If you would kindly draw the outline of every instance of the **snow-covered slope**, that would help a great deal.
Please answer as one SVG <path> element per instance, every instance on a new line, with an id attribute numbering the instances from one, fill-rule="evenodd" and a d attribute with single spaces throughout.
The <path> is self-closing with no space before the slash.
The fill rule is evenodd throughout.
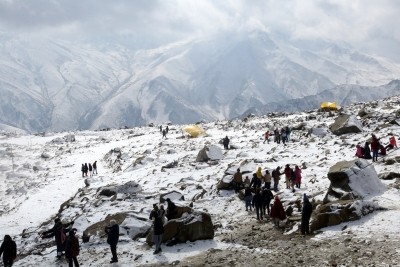
<path id="1" fill-rule="evenodd" d="M 355 159 L 355 144 L 368 140 L 373 132 L 386 144 L 389 133 L 400 134 L 400 125 L 388 123 L 399 108 L 400 97 L 382 100 L 382 105 L 376 103 L 362 103 L 343 108 L 345 113 L 356 114 L 363 107 L 369 115 L 362 118 L 365 123 L 362 133 L 335 136 L 326 129 L 336 118 L 315 111 L 279 117 L 252 117 L 242 120 L 208 122 L 201 125 L 208 134 L 197 138 L 182 138 L 181 125 L 171 125 L 167 140 L 162 138 L 158 127 L 140 127 L 129 129 L 105 131 L 76 131 L 74 142 L 62 141 L 68 133 L 48 133 L 44 136 L 23 135 L 11 136 L 0 134 L 0 208 L 0 222 L 3 234 L 10 234 L 17 242 L 19 255 L 15 266 L 66 266 L 64 261 L 55 263 L 55 246 L 49 239 L 39 239 L 38 233 L 51 227 L 56 214 L 65 222 L 74 220 L 80 238 L 85 229 L 113 214 L 128 212 L 135 215 L 122 223 L 120 241 L 118 245 L 119 262 L 117 266 L 157 266 L 164 264 L 179 266 L 232 266 L 232 255 L 240 255 L 236 261 L 246 261 L 249 266 L 264 266 L 266 259 L 275 266 L 321 266 L 335 254 L 335 262 L 367 266 L 385 266 L 400 260 L 397 243 L 400 236 L 396 229 L 400 226 L 399 184 L 395 179 L 382 181 L 388 188 L 383 195 L 377 194 L 371 201 L 382 208 L 358 221 L 345 223 L 324 229 L 311 238 L 302 239 L 298 233 L 298 223 L 284 230 L 275 229 L 267 217 L 263 222 L 258 222 L 254 213 L 245 211 L 244 203 L 233 190 L 217 190 L 216 185 L 224 176 L 227 169 L 235 169 L 246 161 L 255 170 L 259 167 L 270 170 L 287 164 L 303 166 L 302 187 L 293 192 L 284 188 L 283 181 L 278 193 L 286 207 L 301 200 L 305 192 L 314 201 L 322 201 L 329 186 L 327 175 L 328 169 L 338 161 Z M 176 200 L 177 204 L 188 205 L 192 201 L 194 209 L 210 212 L 215 228 L 215 240 L 189 242 L 169 247 L 162 244 L 162 254 L 153 255 L 153 250 L 145 244 L 144 238 L 133 237 L 133 233 L 143 233 L 152 225 L 148 218 L 153 203 L 158 203 L 160 194 L 175 191 L 184 195 L 184 200 Z M 82 244 L 79 259 L 83 266 L 105 266 L 109 264 L 110 253 L 104 237 L 100 235 L 91 236 L 88 243 Z M 235 149 L 224 151 L 221 159 L 210 164 L 196 161 L 197 154 L 207 144 L 222 147 L 218 142 L 225 136 L 229 136 Z M 304 123 L 304 129 L 293 131 L 287 145 L 263 142 L 263 131 L 277 127 L 294 126 L 300 123 Z M 400 156 L 400 150 L 392 150 L 386 159 L 368 165 L 378 173 L 398 172 L 399 164 L 395 159 Z M 98 194 L 101 188 L 107 186 L 123 186 L 127 183 L 137 183 L 143 191 L 133 194 L 119 192 L 115 198 Z M 98 161 L 98 175 L 82 178 L 80 169 L 82 163 Z M 121 151 L 119 170 L 115 172 L 104 157 L 110 150 Z M 193 264 L 185 257 L 197 255 L 207 250 L 207 264 L 202 257 L 200 264 Z M 299 248 L 304 258 L 286 254 L 288 246 Z M 245 237 L 248 243 L 234 237 L 247 230 L 253 234 Z M 324 135 L 308 134 L 310 128 L 325 129 Z M 229 251 L 231 256 L 222 257 L 211 265 L 212 258 Z M 174 161 L 178 163 L 172 168 L 164 167 Z M 293 218 L 300 216 L 296 208 L 293 212 Z M 365 257 L 371 253 L 372 248 L 374 257 Z M 315 119 L 308 119 L 312 115 Z"/>
<path id="2" fill-rule="evenodd" d="M 28 37 L 2 35 L 0 47 L 0 123 L 31 131 L 112 128 L 165 122 L 184 123 L 206 120 L 234 118 L 251 108 L 260 108 L 267 104 L 315 95 L 341 84 L 359 84 L 363 86 L 378 86 L 400 77 L 400 66 L 385 60 L 360 53 L 349 47 L 318 40 L 301 42 L 287 39 L 280 36 L 270 36 L 262 31 L 231 32 L 205 38 L 186 40 L 155 49 L 134 52 L 124 48 L 104 45 L 100 48 L 88 45 L 57 40 L 35 39 Z"/>

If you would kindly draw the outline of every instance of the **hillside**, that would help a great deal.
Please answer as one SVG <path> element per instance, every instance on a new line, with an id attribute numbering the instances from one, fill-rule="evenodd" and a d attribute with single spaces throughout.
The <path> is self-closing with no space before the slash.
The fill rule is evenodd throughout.
<path id="1" fill-rule="evenodd" d="M 55 133 L 47 132 L 45 136 L 2 134 L 0 138 L 0 178 L 3 185 L 0 189 L 1 205 L 0 225 L 7 226 L 3 232 L 13 236 L 17 243 L 19 255 L 15 266 L 33 266 L 39 262 L 44 266 L 66 266 L 65 262 L 55 262 L 55 247 L 51 239 L 40 239 L 38 234 L 52 226 L 54 218 L 58 215 L 65 222 L 73 220 L 80 239 L 87 228 L 111 216 L 124 215 L 118 247 L 119 263 L 112 266 L 157 266 L 164 265 L 185 266 L 285 266 L 374 266 L 395 265 L 400 259 L 397 252 L 398 232 L 400 212 L 398 184 L 397 179 L 381 180 L 385 187 L 385 191 L 369 199 L 378 209 L 358 220 L 324 228 L 303 239 L 298 231 L 299 222 L 288 223 L 286 228 L 274 228 L 268 217 L 263 222 L 257 221 L 254 213 L 245 211 L 244 203 L 233 190 L 217 190 L 217 185 L 230 169 L 235 169 L 241 164 L 253 172 L 258 167 L 269 170 L 286 164 L 303 166 L 303 179 L 301 188 L 293 192 L 284 188 L 281 180 L 279 194 L 285 207 L 302 198 L 305 192 L 316 205 L 323 200 L 330 184 L 327 175 L 329 168 L 339 161 L 355 159 L 355 144 L 367 141 L 374 132 L 385 144 L 391 132 L 398 137 L 400 128 L 396 121 L 400 103 L 399 96 L 382 100 L 345 106 L 342 112 L 356 115 L 363 107 L 367 115 L 359 118 L 363 123 L 363 132 L 336 136 L 327 127 L 335 121 L 337 114 L 319 113 L 315 110 L 301 113 L 246 118 L 242 120 L 214 121 L 200 124 L 207 134 L 198 138 L 182 138 L 182 125 L 172 124 L 166 139 L 162 139 L 158 127 L 139 127 L 127 129 L 104 131 L 80 131 Z M 194 241 L 172 246 L 162 245 L 162 253 L 155 256 L 142 235 L 151 227 L 149 216 L 153 203 L 158 203 L 160 194 L 176 191 L 184 196 L 184 200 L 174 200 L 179 205 L 192 205 L 195 210 L 210 213 L 216 234 L 213 240 Z M 110 252 L 101 228 L 98 233 L 91 236 L 89 242 L 81 244 L 81 252 L 78 258 L 83 266 L 101 266 L 109 264 Z M 207 162 L 196 162 L 197 153 L 206 145 L 214 145 L 222 149 L 220 140 L 228 135 L 233 149 L 222 151 L 222 159 Z M 298 126 L 301 122 L 303 126 L 293 132 L 287 145 L 263 142 L 264 130 L 287 126 Z M 399 164 L 396 160 L 400 155 L 400 150 L 393 150 L 384 158 L 369 166 L 379 175 L 388 172 L 398 173 Z M 98 161 L 98 175 L 82 178 L 81 163 Z M 118 189 L 118 194 L 107 196 L 100 193 L 105 188 Z M 295 210 L 292 217 L 298 216 L 299 212 Z M 70 137 L 71 133 L 76 137 L 74 142 Z"/>

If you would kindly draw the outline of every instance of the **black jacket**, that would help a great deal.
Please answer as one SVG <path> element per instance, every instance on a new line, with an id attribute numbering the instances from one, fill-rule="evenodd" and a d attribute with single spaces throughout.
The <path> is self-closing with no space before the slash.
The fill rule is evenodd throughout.
<path id="1" fill-rule="evenodd" d="M 255 194 L 253 197 L 252 201 L 252 205 L 257 207 L 261 207 L 263 203 L 263 198 L 261 194 Z"/>
<path id="2" fill-rule="evenodd" d="M 66 238 L 66 233 L 68 232 L 67 228 L 73 225 L 73 222 L 63 224 L 60 222 L 58 222 L 49 230 L 42 233 L 43 238 L 50 238 L 54 236 L 57 244 L 62 244 L 65 242 Z"/>
<path id="3" fill-rule="evenodd" d="M 107 242 L 107 243 L 111 245 L 117 245 L 119 238 L 119 226 L 120 225 L 116 224 L 115 225 L 108 227 L 107 226 L 105 230 L 108 235 Z"/>
<path id="4" fill-rule="evenodd" d="M 3 253 L 3 259 L 8 260 L 12 260 L 16 257 L 17 251 L 16 244 L 15 242 L 11 240 L 12 241 L 3 241 L 0 248 L 0 257 Z"/>

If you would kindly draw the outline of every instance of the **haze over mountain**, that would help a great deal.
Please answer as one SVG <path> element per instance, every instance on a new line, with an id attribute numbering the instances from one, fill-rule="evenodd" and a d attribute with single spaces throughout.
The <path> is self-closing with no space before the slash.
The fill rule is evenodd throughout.
<path id="1" fill-rule="evenodd" d="M 362 53 L 345 44 L 334 43 L 320 39 L 309 41 L 294 41 L 282 35 L 270 34 L 261 30 L 231 32 L 189 39 L 152 49 L 136 51 L 114 45 L 97 46 L 43 38 L 27 38 L 16 35 L 1 34 L 0 53 L 0 123 L 33 132 L 132 126 L 171 121 L 175 123 L 191 123 L 201 120 L 227 119 L 239 116 L 250 110 L 296 110 L 310 108 L 308 99 L 323 100 L 333 100 L 335 94 L 343 96 L 354 90 L 368 98 L 364 100 L 353 96 L 352 101 L 371 100 L 398 93 L 398 86 L 393 90 L 377 90 L 371 95 L 372 86 L 380 86 L 400 77 L 399 65 L 382 58 Z M 304 99 L 289 103 L 290 99 Z"/>

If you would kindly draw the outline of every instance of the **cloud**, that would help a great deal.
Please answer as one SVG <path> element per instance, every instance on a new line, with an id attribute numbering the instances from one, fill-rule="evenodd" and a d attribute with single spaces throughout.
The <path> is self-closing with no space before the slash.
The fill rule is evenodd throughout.
<path id="1" fill-rule="evenodd" d="M 195 35 L 215 33 L 221 30 L 238 30 L 248 27 L 258 27 L 271 31 L 283 33 L 294 38 L 328 38 L 333 40 L 344 41 L 362 47 L 378 51 L 380 47 L 390 47 L 393 51 L 400 42 L 399 16 L 400 6 L 400 1 L 390 0 L 309 0 L 305 1 L 299 0 L 234 0 L 224 1 L 202 0 L 170 0 L 166 1 L 158 0 L 117 0 L 109 1 L 87 0 L 0 0 L 0 30 L 10 32 L 36 34 L 66 38 L 78 39 L 82 38 L 102 40 L 102 39 L 117 40 L 133 38 L 136 43 L 149 44 L 161 44 Z"/>

